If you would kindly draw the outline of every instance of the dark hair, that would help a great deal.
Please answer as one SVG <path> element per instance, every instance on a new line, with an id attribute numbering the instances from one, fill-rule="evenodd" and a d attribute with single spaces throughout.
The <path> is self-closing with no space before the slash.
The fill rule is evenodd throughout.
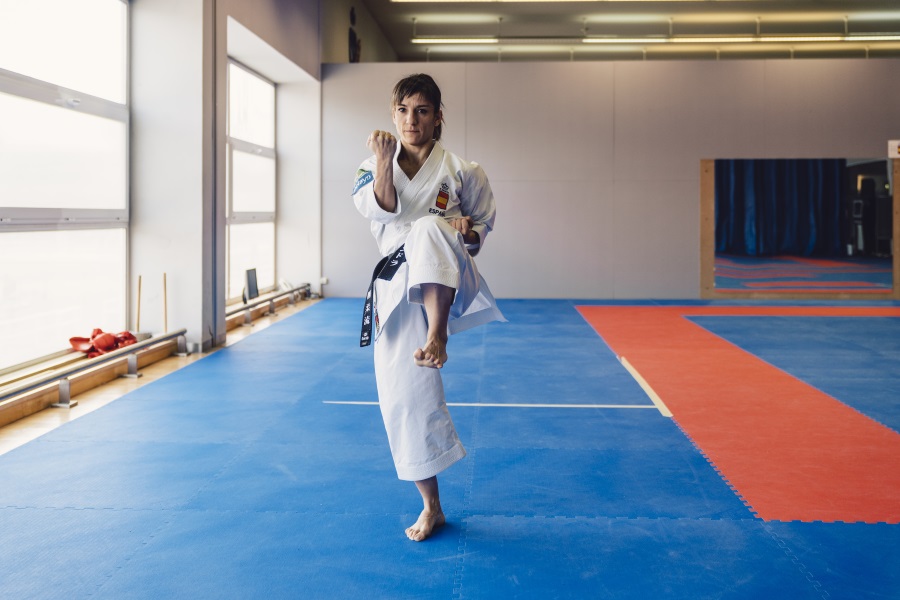
<path id="1" fill-rule="evenodd" d="M 427 101 L 433 105 L 435 112 L 441 110 L 443 106 L 441 99 L 441 92 L 438 86 L 432 77 L 426 74 L 414 74 L 406 77 L 398 82 L 394 87 L 392 94 L 392 108 L 398 105 L 406 98 L 416 94 L 421 94 Z M 443 117 L 440 124 L 435 127 L 434 136 L 434 140 L 439 140 L 441 136 L 443 121 Z"/>

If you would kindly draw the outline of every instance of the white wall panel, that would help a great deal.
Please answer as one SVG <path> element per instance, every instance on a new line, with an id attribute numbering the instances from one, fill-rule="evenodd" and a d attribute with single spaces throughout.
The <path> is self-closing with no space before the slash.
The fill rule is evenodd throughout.
<path id="1" fill-rule="evenodd" d="M 613 63 L 476 63 L 467 67 L 468 142 L 466 157 L 483 165 L 492 181 L 600 180 L 612 179 L 613 133 Z"/>
<path id="2" fill-rule="evenodd" d="M 688 298 L 696 296 L 699 285 L 699 213 L 698 209 L 699 185 L 696 181 L 648 180 L 642 181 L 617 181 L 615 188 L 615 213 L 613 218 L 611 259 L 615 266 L 614 284 L 616 292 L 610 297 L 625 298 Z M 699 178 L 699 164 L 694 173 Z"/>
<path id="3" fill-rule="evenodd" d="M 612 297 L 614 293 L 614 239 L 613 202 L 611 184 L 580 180 L 559 180 L 529 181 L 491 181 L 497 204 L 497 216 L 495 228 L 486 241 L 485 247 L 476 260 L 492 291 L 504 297 L 582 298 Z"/>
<path id="4" fill-rule="evenodd" d="M 766 119 L 767 156 L 791 158 L 798 157 L 870 157 L 885 156 L 887 139 L 896 139 L 900 132 L 900 62 L 893 60 L 854 61 L 803 60 L 799 61 L 772 61 L 767 63 L 764 112 Z"/>
<path id="5" fill-rule="evenodd" d="M 762 111 L 764 82 L 764 62 L 657 62 L 621 63 L 616 66 L 615 89 L 615 168 L 616 178 L 627 180 L 697 178 L 697 158 L 715 156 L 740 150 L 744 156 L 752 156 L 764 151 L 764 123 Z"/>
<path id="6" fill-rule="evenodd" d="M 361 141 L 382 109 L 379 104 L 397 77 L 416 70 L 436 73 L 448 100 L 447 148 L 484 165 L 495 191 L 499 209 L 497 227 L 479 261 L 498 297 L 699 298 L 699 176 L 701 159 L 855 156 L 883 156 L 886 139 L 900 137 L 900 60 L 845 60 L 677 61 L 602 63 L 441 63 L 422 65 L 337 65 L 323 72 L 326 193 L 323 229 L 323 255 L 332 295 L 361 296 L 372 265 L 354 266 L 361 255 L 342 220 L 357 217 L 351 203 L 332 197 L 341 181 L 341 198 L 347 198 L 352 172 L 366 154 Z"/>

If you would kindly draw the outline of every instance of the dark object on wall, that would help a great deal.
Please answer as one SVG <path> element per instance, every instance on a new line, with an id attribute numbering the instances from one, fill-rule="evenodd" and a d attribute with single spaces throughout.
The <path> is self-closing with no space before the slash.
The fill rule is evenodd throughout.
<path id="1" fill-rule="evenodd" d="M 892 197 L 883 196 L 875 198 L 875 229 L 874 252 L 877 257 L 888 257 L 892 256 L 893 214 L 892 216 L 893 201 Z"/>
<path id="2" fill-rule="evenodd" d="M 351 6 L 349 16 L 351 25 L 349 29 L 349 62 L 354 63 L 360 62 L 361 48 L 361 40 L 357 35 L 354 28 L 356 21 L 355 8 Z"/>
<path id="3" fill-rule="evenodd" d="M 243 303 L 245 304 L 250 300 L 257 298 L 259 295 L 256 268 L 246 270 L 245 275 L 245 285 L 243 291 Z"/>
<path id="4" fill-rule="evenodd" d="M 847 233 L 847 246 L 849 255 L 887 257 L 892 256 L 892 209 L 893 203 L 889 182 L 887 161 L 880 159 L 874 160 L 858 160 L 848 165 L 847 186 L 847 201 L 850 218 Z"/>

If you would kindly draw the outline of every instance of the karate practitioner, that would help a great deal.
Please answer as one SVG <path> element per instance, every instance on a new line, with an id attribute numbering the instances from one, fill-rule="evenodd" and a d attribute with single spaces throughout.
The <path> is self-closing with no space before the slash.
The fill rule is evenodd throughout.
<path id="1" fill-rule="evenodd" d="M 411 75 L 397 83 L 392 94 L 391 113 L 397 136 L 376 129 L 365 143 L 374 154 L 359 167 L 353 192 L 354 203 L 362 215 L 371 220 L 371 229 L 383 259 L 376 269 L 367 299 L 361 345 L 369 344 L 369 319 L 374 327 L 374 360 L 379 402 L 398 478 L 415 482 L 425 506 L 417 521 L 405 531 L 409 540 L 422 541 L 445 522 L 436 475 L 466 455 L 446 406 L 440 370 L 448 360 L 447 335 L 496 320 L 505 320 L 472 257 L 479 252 L 495 221 L 495 202 L 486 176 L 482 168 L 445 150 L 439 142 L 443 118 L 440 88 L 429 75 Z"/>

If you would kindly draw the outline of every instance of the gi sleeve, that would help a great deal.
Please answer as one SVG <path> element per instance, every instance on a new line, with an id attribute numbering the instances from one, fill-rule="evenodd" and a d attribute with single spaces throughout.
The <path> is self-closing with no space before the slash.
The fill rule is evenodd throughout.
<path id="1" fill-rule="evenodd" d="M 494 223 L 496 210 L 494 197 L 486 174 L 478 163 L 471 163 L 459 174 L 462 185 L 460 192 L 460 202 L 462 215 L 472 217 L 474 223 L 473 230 L 479 234 L 480 244 L 468 247 L 473 255 L 483 246 L 488 233 L 492 231 Z"/>
<path id="2" fill-rule="evenodd" d="M 374 155 L 361 164 L 357 171 L 352 193 L 353 200 L 357 209 L 364 217 L 376 223 L 387 224 L 397 219 L 401 211 L 399 198 L 397 198 L 397 209 L 393 213 L 386 211 L 378 204 L 375 194 L 374 188 L 375 162 Z"/>

